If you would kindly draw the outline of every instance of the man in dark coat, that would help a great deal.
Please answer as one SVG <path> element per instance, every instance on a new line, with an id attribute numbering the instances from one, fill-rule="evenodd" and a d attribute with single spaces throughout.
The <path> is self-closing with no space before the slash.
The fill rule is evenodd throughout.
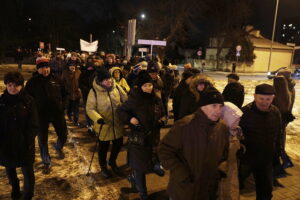
<path id="1" fill-rule="evenodd" d="M 217 180 L 220 174 L 218 170 L 219 164 L 227 158 L 227 154 L 229 142 L 229 130 L 223 121 L 219 120 L 221 115 L 222 110 L 224 103 L 222 95 L 214 88 L 210 87 L 203 93 L 198 103 L 199 108 L 194 114 L 186 116 L 182 119 L 177 121 L 167 135 L 163 139 L 159 147 L 158 153 L 163 167 L 166 169 L 170 170 L 170 178 L 168 188 L 168 193 L 172 200 L 183 200 L 187 199 L 192 200 L 207 200 L 216 198 Z"/>
<path id="2" fill-rule="evenodd" d="M 183 77 L 179 85 L 176 89 L 174 93 L 173 100 L 173 105 L 174 121 L 176 121 L 186 116 L 191 114 L 196 111 L 198 107 L 196 103 L 196 99 L 194 95 L 190 90 L 190 83 L 191 85 L 193 78 L 201 72 L 198 69 L 192 68 L 183 72 L 182 77 Z"/>
<path id="3" fill-rule="evenodd" d="M 65 88 L 64 87 L 59 79 L 50 73 L 49 60 L 43 57 L 37 60 L 37 66 L 39 74 L 31 78 L 27 83 L 25 89 L 30 95 L 34 97 L 37 105 L 39 116 L 40 129 L 38 134 L 40 150 L 41 155 L 44 166 L 43 173 L 47 174 L 50 173 L 50 169 L 51 159 L 48 150 L 48 133 L 49 123 L 52 123 L 56 132 L 58 136 L 57 142 L 55 146 L 56 153 L 58 154 L 58 159 L 64 159 L 64 154 L 62 150 L 65 143 L 67 139 L 67 129 L 66 122 L 64 116 L 64 103 L 66 96 Z"/>
<path id="4" fill-rule="evenodd" d="M 4 80 L 6 87 L 6 89 L 0 98 L 0 165 L 4 166 L 6 171 L 7 176 L 12 187 L 12 191 L 11 195 L 12 199 L 19 199 L 21 196 L 19 181 L 16 171 L 16 168 L 21 167 L 24 178 L 24 194 L 22 199 L 27 200 L 31 200 L 34 195 L 34 188 L 35 180 L 33 166 L 35 155 L 35 139 L 38 129 L 38 113 L 33 98 L 24 92 L 23 93 L 24 79 L 19 72 L 10 72 L 5 75 Z"/>
<path id="5" fill-rule="evenodd" d="M 234 104 L 238 107 L 241 108 L 243 104 L 244 100 L 244 94 L 245 96 L 244 87 L 241 83 L 237 82 L 239 81 L 239 76 L 236 74 L 230 74 L 226 77 L 228 78 L 228 83 L 225 87 L 222 94 L 224 98 L 225 101 L 228 101 Z"/>
<path id="6" fill-rule="evenodd" d="M 280 153 L 281 147 L 280 134 L 281 136 L 281 119 L 280 112 L 276 106 L 272 105 L 272 102 L 275 96 L 275 90 L 272 85 L 262 84 L 255 87 L 254 102 L 247 105 L 242 108 L 243 113 L 240 123 L 245 139 L 242 142 L 247 149 L 245 155 L 241 158 L 240 165 L 240 184 L 243 189 L 243 181 L 253 172 L 256 186 L 256 200 L 270 200 L 272 197 L 272 164 L 274 156 Z"/>

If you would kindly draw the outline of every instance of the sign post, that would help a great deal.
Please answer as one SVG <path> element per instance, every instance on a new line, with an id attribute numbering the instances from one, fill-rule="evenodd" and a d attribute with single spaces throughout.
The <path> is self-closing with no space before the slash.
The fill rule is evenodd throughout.
<path id="1" fill-rule="evenodd" d="M 146 54 L 148 52 L 148 48 L 139 48 L 139 52 L 141 52 L 141 57 L 143 58 L 144 57 L 143 53 L 145 52 Z"/>
<path id="2" fill-rule="evenodd" d="M 242 51 L 242 46 L 241 45 L 237 45 L 236 48 L 236 64 L 234 68 L 233 67 L 232 72 L 235 72 L 235 67 L 238 66 L 239 58 L 241 54 L 240 53 L 241 49 Z"/>

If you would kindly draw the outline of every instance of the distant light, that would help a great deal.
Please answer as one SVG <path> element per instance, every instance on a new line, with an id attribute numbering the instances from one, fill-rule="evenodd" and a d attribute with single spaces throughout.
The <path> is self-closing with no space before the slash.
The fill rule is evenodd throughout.
<path id="1" fill-rule="evenodd" d="M 299 34 L 300 34 L 300 31 L 296 32 Z"/>
<path id="2" fill-rule="evenodd" d="M 292 27 L 293 25 L 294 24 L 289 24 L 289 27 Z"/>
<path id="3" fill-rule="evenodd" d="M 294 36 L 291 36 L 291 39 L 294 39 Z"/>
<path id="4" fill-rule="evenodd" d="M 283 28 L 285 31 L 286 27 L 286 26 L 284 26 Z"/>
<path id="5" fill-rule="evenodd" d="M 296 29 L 295 25 L 293 28 L 294 29 Z"/>
<path id="6" fill-rule="evenodd" d="M 114 35 L 115 31 L 115 30 L 113 30 L 112 32 Z"/>
<path id="7" fill-rule="evenodd" d="M 282 34 L 282 37 L 285 37 L 285 34 Z"/>
<path id="8" fill-rule="evenodd" d="M 27 19 L 30 21 L 33 19 L 29 18 Z"/>
<path id="9" fill-rule="evenodd" d="M 146 16 L 143 12 L 141 15 L 142 20 L 143 19 L 147 18 L 146 17 Z"/>
<path id="10" fill-rule="evenodd" d="M 282 25 L 285 27 L 286 25 L 287 24 Z"/>

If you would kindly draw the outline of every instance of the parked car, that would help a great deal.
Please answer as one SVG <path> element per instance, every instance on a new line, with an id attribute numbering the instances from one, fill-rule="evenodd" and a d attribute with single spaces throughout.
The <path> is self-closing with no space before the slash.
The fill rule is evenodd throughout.
<path id="1" fill-rule="evenodd" d="M 268 79 L 273 79 L 277 74 L 280 70 L 288 68 L 286 67 L 280 67 L 280 68 L 274 71 L 268 72 L 267 75 Z"/>
<path id="2" fill-rule="evenodd" d="M 295 70 L 293 74 L 292 75 L 291 74 L 292 78 L 296 79 L 300 79 L 300 68 L 295 68 Z"/>

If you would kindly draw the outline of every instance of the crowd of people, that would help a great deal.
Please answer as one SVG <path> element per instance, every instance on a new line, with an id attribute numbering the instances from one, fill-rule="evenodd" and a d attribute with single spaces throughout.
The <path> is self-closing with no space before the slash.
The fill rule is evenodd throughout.
<path id="1" fill-rule="evenodd" d="M 127 60 L 112 54 L 86 55 L 73 52 L 68 55 L 59 54 L 48 57 L 41 55 L 36 58 L 36 70 L 25 86 L 23 77 L 19 71 L 8 72 L 4 78 L 6 88 L 0 99 L 0 165 L 5 167 L 7 176 L 12 187 L 11 198 L 30 200 L 34 195 L 34 183 L 35 139 L 37 135 L 44 174 L 51 174 L 51 158 L 48 147 L 48 129 L 51 122 L 57 135 L 55 148 L 58 159 L 65 159 L 63 148 L 67 141 L 68 133 L 66 118 L 76 126 L 86 125 L 88 135 L 97 139 L 98 151 L 98 160 L 103 178 L 110 179 L 113 175 L 125 177 L 117 162 L 119 153 L 125 140 L 127 144 L 127 163 L 132 172 L 127 176 L 133 192 L 138 192 L 142 200 L 149 199 L 146 181 L 146 173 L 153 173 L 163 177 L 166 169 L 171 171 L 167 192 L 171 200 L 210 200 L 239 199 L 240 191 L 251 172 L 255 180 L 257 200 L 272 200 L 272 186 L 284 187 L 277 179 L 286 176 L 285 168 L 292 167 L 292 163 L 285 151 L 286 126 L 294 119 L 292 112 L 295 95 L 295 85 L 289 70 L 281 70 L 275 78 L 273 85 L 261 84 L 256 86 L 253 102 L 243 106 L 245 93 L 244 86 L 240 83 L 238 74 L 234 73 L 227 75 L 228 83 L 222 93 L 215 88 L 213 79 L 189 64 L 185 64 L 181 76 L 176 65 L 172 65 L 168 60 L 150 57 Z M 174 117 L 174 123 L 165 137 L 161 140 L 160 129 L 166 126 L 171 117 Z M 24 179 L 24 193 L 21 192 L 16 171 L 21 166 Z M 79 109 L 82 101 L 85 122 L 79 122 Z M 110 143 L 112 144 L 109 160 L 107 156 Z M 172 110 L 168 107 L 172 99 Z"/>

